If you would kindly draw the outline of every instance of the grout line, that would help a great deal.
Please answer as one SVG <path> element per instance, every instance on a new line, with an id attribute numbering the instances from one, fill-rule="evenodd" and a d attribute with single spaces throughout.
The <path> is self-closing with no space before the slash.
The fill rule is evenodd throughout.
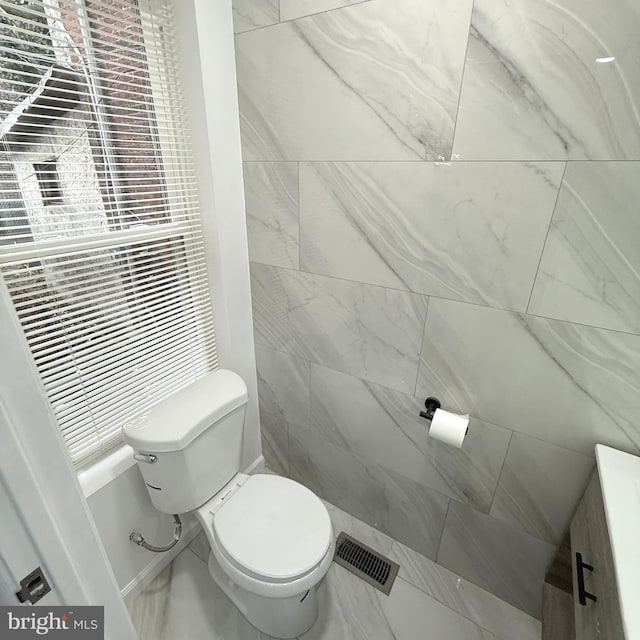
<path id="1" fill-rule="evenodd" d="M 372 0 L 358 0 L 345 5 L 333 7 L 324 10 L 318 11 L 311 13 L 306 13 L 296 17 L 282 20 L 279 12 L 279 16 L 281 23 L 291 22 L 302 19 L 334 12 L 350 8 L 351 7 L 363 4 L 366 4 Z"/>
<path id="2" fill-rule="evenodd" d="M 426 304 L 425 319 L 423 324 L 422 335 L 419 354 L 417 364 L 416 379 L 413 392 L 413 396 L 417 398 L 417 388 L 418 384 L 423 352 L 426 333 L 427 322 L 428 318 L 430 303 L 430 296 L 425 296 L 426 300 Z"/>
<path id="3" fill-rule="evenodd" d="M 564 183 L 565 176 L 569 162 L 565 162 L 565 164 L 554 204 L 553 210 L 552 210 L 547 231 L 541 251 L 535 275 L 532 282 L 530 293 L 524 313 L 528 312 L 535 287 L 544 255 L 557 207 Z"/>
<path id="4" fill-rule="evenodd" d="M 604 327 L 597 325 L 593 325 L 578 321 L 552 317 L 539 314 L 521 312 L 528 317 L 535 318 L 576 326 L 594 329 L 611 333 L 626 335 L 636 337 L 640 337 L 640 332 L 636 332 L 628 330 L 616 329 L 609 327 Z"/>
<path id="5" fill-rule="evenodd" d="M 314 364 L 317 366 L 322 366 L 312 361 L 309 361 L 308 372 L 308 378 L 307 382 L 308 384 L 309 402 L 308 412 L 308 421 L 307 427 L 309 430 L 313 430 L 313 415 L 312 411 L 313 409 L 313 405 L 312 374 L 312 369 Z"/>
<path id="6" fill-rule="evenodd" d="M 443 524 L 435 556 L 434 562 L 437 564 L 437 559 L 439 555 L 444 536 L 444 534 L 450 509 L 452 500 L 450 497 L 448 500 L 447 508 L 443 522 Z"/>
<path id="7" fill-rule="evenodd" d="M 290 425 L 288 421 L 285 421 L 286 427 L 286 448 L 285 465 L 285 469 L 286 477 L 291 478 L 290 445 Z"/>
<path id="8" fill-rule="evenodd" d="M 490 517 L 490 512 L 493 506 L 498 488 L 500 484 L 506 463 L 507 458 L 509 454 L 510 449 L 515 431 L 511 429 L 511 433 L 509 437 L 509 441 L 507 446 L 498 477 L 492 496 L 491 502 L 488 510 L 485 514 Z"/>
<path id="9" fill-rule="evenodd" d="M 476 584 L 472 581 L 440 564 L 435 560 L 431 559 L 394 538 L 386 536 L 392 540 L 391 551 L 386 555 L 391 555 L 394 547 L 399 547 L 407 549 L 408 553 L 406 555 L 414 554 L 424 559 L 429 563 L 435 564 L 438 568 L 443 570 L 484 593 L 485 597 L 498 601 L 516 612 L 526 618 L 536 619 L 526 612 L 489 591 L 487 589 Z M 453 607 L 443 599 L 440 599 L 436 593 L 429 592 L 419 585 L 414 583 L 409 577 L 405 577 L 398 575 L 397 579 L 401 580 L 415 588 L 426 595 L 447 607 L 451 610 L 470 621 L 480 628 L 484 629 L 495 636 L 504 640 L 509 640 L 484 626 L 459 609 Z M 341 509 L 345 513 L 355 520 L 375 531 L 379 531 L 367 523 Z M 333 503 L 329 502 L 335 508 L 340 510 Z M 462 600 L 467 604 L 463 594 Z M 400 560 L 396 556 L 396 561 Z"/>
<path id="10" fill-rule="evenodd" d="M 345 371 L 338 369 L 334 366 L 330 366 L 289 352 L 271 345 L 256 343 L 259 348 L 266 349 L 296 359 L 303 361 L 311 365 L 315 365 L 324 369 L 348 376 L 361 381 L 369 386 L 373 385 L 405 396 L 411 399 L 420 400 L 420 398 L 408 392 L 399 390 L 384 384 L 363 378 L 351 372 Z M 542 438 L 525 431 L 519 431 L 513 427 L 504 425 L 481 417 L 470 413 L 470 418 L 481 421 L 499 429 L 502 429 L 510 432 L 509 439 L 509 445 L 514 434 L 518 434 L 523 436 L 566 451 L 577 454 L 589 459 L 595 459 L 595 454 L 590 455 L 581 450 L 573 449 L 561 444 L 548 440 Z M 489 515 L 481 510 L 474 507 L 467 503 L 461 502 L 455 498 L 447 497 L 486 515 Z M 502 465 L 503 467 L 506 459 L 506 453 Z M 301 429 L 300 425 L 294 425 L 296 428 Z M 501 467 L 500 475 L 503 472 Z"/>
<path id="11" fill-rule="evenodd" d="M 199 561 L 206 565 L 207 565 L 207 562 L 202 559 L 191 547 L 193 540 L 179 553 L 181 553 L 186 550 L 190 551 Z"/>
<path id="12" fill-rule="evenodd" d="M 277 26 L 282 23 L 278 22 L 274 22 L 269 24 L 256 27 L 237 32 L 234 32 L 234 39 L 236 39 L 240 36 L 262 30 Z"/>
<path id="13" fill-rule="evenodd" d="M 350 371 L 345 371 L 318 361 L 310 359 L 290 352 L 281 347 L 276 347 L 270 344 L 255 343 L 260 349 L 266 349 L 307 363 L 313 365 L 351 377 L 361 381 L 365 384 L 383 388 L 415 400 L 419 400 L 418 396 L 407 391 L 401 391 L 394 387 L 364 378 Z M 485 422 L 493 426 L 510 432 L 509 441 L 510 445 L 511 439 L 515 433 L 539 442 L 580 455 L 586 458 L 595 459 L 595 454 L 588 454 L 581 450 L 571 448 L 553 441 L 542 438 L 527 431 L 521 431 L 510 426 L 486 419 L 479 415 L 469 414 L 471 418 Z M 498 483 L 502 471 L 502 467 L 498 478 Z M 504 467 L 504 459 L 502 464 Z M 475 509 L 483 513 L 483 511 Z"/>
<path id="14" fill-rule="evenodd" d="M 374 385 L 408 397 L 409 398 L 416 398 L 410 391 L 401 390 L 383 383 L 364 378 L 352 372 L 339 369 L 334 366 L 330 366 L 326 364 L 295 354 L 290 353 L 283 348 L 275 347 L 272 345 L 255 342 L 255 344 L 262 348 L 271 350 L 284 355 L 301 360 L 310 364 L 318 366 L 338 373 L 352 377 L 370 385 Z M 499 427 L 501 425 L 494 425 Z"/>
<path id="15" fill-rule="evenodd" d="M 494 425 L 512 432 L 510 438 L 508 447 L 510 446 L 512 437 L 516 434 L 523 437 L 528 438 L 547 445 L 553 447 L 579 455 L 590 460 L 595 460 L 595 450 L 590 454 L 553 442 L 540 437 L 541 436 L 532 435 L 528 432 L 520 431 L 512 427 L 505 427 L 501 425 Z M 494 422 L 489 424 L 495 424 Z M 500 473 L 502 473 L 502 468 Z M 506 461 L 506 454 L 505 459 Z M 504 460 L 503 465 L 504 467 Z"/>
<path id="16" fill-rule="evenodd" d="M 289 267 L 282 266 L 251 260 L 252 263 L 275 269 L 280 269 L 291 272 L 348 283 L 405 294 L 412 296 L 418 296 L 437 299 L 455 303 L 466 304 L 499 311 L 516 314 L 524 314 L 524 311 L 519 311 L 498 307 L 490 306 L 492 305 L 445 297 L 432 294 L 405 289 L 356 280 L 329 274 Z"/>
<path id="17" fill-rule="evenodd" d="M 323 278 L 380 289 L 398 292 L 413 296 L 421 296 L 444 301 L 456 304 L 468 305 L 491 310 L 522 316 L 547 320 L 551 322 L 556 322 L 568 325 L 590 328 L 605 331 L 612 333 L 640 337 L 640 333 L 588 324 L 583 322 L 558 318 L 519 311 L 498 306 L 493 306 L 487 303 L 483 303 L 444 297 L 444 296 L 431 294 L 424 292 L 419 292 L 349 279 L 347 278 L 288 267 L 273 265 L 255 260 L 251 260 L 252 263 L 263 266 L 316 277 Z"/>
<path id="18" fill-rule="evenodd" d="M 247 33 L 251 33 L 277 26 L 281 24 L 285 24 L 327 13 L 331 13 L 370 2 L 372 0 L 360 0 L 347 5 L 335 7 L 321 11 L 305 14 L 292 18 L 290 18 L 282 21 L 281 12 L 280 0 L 278 1 L 278 21 L 271 23 L 262 25 L 237 32 L 234 31 L 234 36 L 239 36 Z"/>
<path id="19" fill-rule="evenodd" d="M 408 482 L 418 486 L 429 494 L 433 499 L 442 498 L 447 500 L 447 509 L 443 523 L 443 527 L 440 534 L 439 546 L 441 542 L 447 515 L 452 498 L 440 490 L 417 481 L 392 468 L 372 459 L 363 453 L 357 452 L 342 443 L 330 439 L 312 429 L 302 429 L 297 425 L 292 425 L 294 428 L 307 433 L 329 446 L 340 450 L 345 453 L 368 470 L 373 467 L 384 472 L 389 475 L 397 475 Z M 374 528 L 374 530 L 379 531 L 391 539 L 391 535 L 382 530 L 379 530 Z M 324 495 L 320 496 L 325 499 Z M 341 509 L 347 513 L 345 509 Z"/>
<path id="20" fill-rule="evenodd" d="M 474 619 L 467 613 L 453 606 L 437 595 L 426 590 L 419 585 L 415 584 L 407 578 L 398 575 L 396 579 L 404 582 L 419 591 L 427 597 L 437 602 L 471 623 L 476 627 L 485 631 L 490 634 L 493 639 L 498 640 L 511 640 L 502 634 L 498 635 L 496 631 L 484 626 Z M 474 587 L 483 591 L 490 596 L 498 600 L 502 603 L 516 610 L 519 614 L 532 618 L 534 617 L 521 609 L 497 596 L 483 587 L 481 587 L 462 576 L 433 561 L 436 564 L 453 574 L 460 580 Z M 464 602 L 464 594 L 462 598 Z"/>
<path id="21" fill-rule="evenodd" d="M 473 14 L 475 6 L 475 0 L 473 0 L 469 17 L 469 24 L 465 49 L 465 54 L 463 60 L 461 78 L 459 86 L 458 98 L 452 138 L 451 141 L 451 150 L 449 154 L 452 162 L 453 160 L 453 154 L 455 146 L 455 139 L 457 130 L 457 126 L 460 112 L 460 108 L 463 90 L 465 73 L 467 68 L 469 48 L 469 44 L 471 37 L 471 30 L 473 22 Z"/>
<path id="22" fill-rule="evenodd" d="M 301 211 L 301 200 L 300 177 L 300 160 L 297 163 L 297 203 L 298 223 L 297 227 L 298 233 L 298 271 L 300 271 L 302 262 L 301 245 L 301 228 L 302 224 Z"/>

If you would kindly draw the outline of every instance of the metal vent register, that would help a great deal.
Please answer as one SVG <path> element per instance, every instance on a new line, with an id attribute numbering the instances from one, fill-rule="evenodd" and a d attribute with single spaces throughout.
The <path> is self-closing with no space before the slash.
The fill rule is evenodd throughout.
<path id="1" fill-rule="evenodd" d="M 377 552 L 353 538 L 344 532 L 340 532 L 336 542 L 335 554 L 333 560 L 388 596 L 400 568 L 398 564 L 386 558 Z"/>

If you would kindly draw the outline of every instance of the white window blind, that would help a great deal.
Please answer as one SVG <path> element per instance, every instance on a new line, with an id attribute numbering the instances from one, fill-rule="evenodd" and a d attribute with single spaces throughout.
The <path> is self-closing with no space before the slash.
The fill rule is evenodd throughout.
<path id="1" fill-rule="evenodd" d="M 73 463 L 81 467 L 120 443 L 122 425 L 145 413 L 154 403 L 216 368 L 215 337 L 187 122 L 169 3 L 161 0 L 0 0 L 0 268 Z"/>

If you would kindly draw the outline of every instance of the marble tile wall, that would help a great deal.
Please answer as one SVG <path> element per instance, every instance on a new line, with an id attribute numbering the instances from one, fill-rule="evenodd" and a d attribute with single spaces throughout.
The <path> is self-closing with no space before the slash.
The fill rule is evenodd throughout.
<path id="1" fill-rule="evenodd" d="M 539 616 L 543 576 L 593 468 L 595 442 L 639 453 L 640 341 L 640 219 L 636 214 L 640 180 L 640 7 L 634 0 L 621 0 L 613 7 L 594 0 L 439 0 L 234 0 L 238 80 L 264 453 L 271 467 L 304 483 L 325 498 L 426 557 L 535 616 Z M 470 432 L 461 451 L 429 439 L 419 412 L 428 395 L 438 395 L 447 409 L 471 413 Z"/>

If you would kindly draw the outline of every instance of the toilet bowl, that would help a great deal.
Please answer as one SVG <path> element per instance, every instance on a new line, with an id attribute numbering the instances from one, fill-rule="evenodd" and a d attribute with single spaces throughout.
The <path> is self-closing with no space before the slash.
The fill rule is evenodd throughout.
<path id="1" fill-rule="evenodd" d="M 213 579 L 241 612 L 256 628 L 274 637 L 294 638 L 307 631 L 315 621 L 317 614 L 316 588 L 331 564 L 335 544 L 329 514 L 321 500 L 307 488 L 293 480 L 266 474 L 247 475 L 240 472 L 244 424 L 248 392 L 243 380 L 230 370 L 217 370 L 153 406 L 148 414 L 123 428 L 123 439 L 132 447 L 152 502 L 159 511 L 170 514 L 193 512 L 202 524 L 211 548 L 209 567 Z"/>
<path id="2" fill-rule="evenodd" d="M 306 632 L 313 624 L 317 616 L 316 587 L 326 573 L 333 558 L 334 542 L 330 518 L 325 506 L 313 493 L 298 483 L 278 476 L 259 474 L 249 476 L 238 474 L 217 496 L 195 511 L 210 542 L 209 570 L 214 580 L 242 613 L 254 626 L 271 636 L 282 638 L 294 638 Z"/>

